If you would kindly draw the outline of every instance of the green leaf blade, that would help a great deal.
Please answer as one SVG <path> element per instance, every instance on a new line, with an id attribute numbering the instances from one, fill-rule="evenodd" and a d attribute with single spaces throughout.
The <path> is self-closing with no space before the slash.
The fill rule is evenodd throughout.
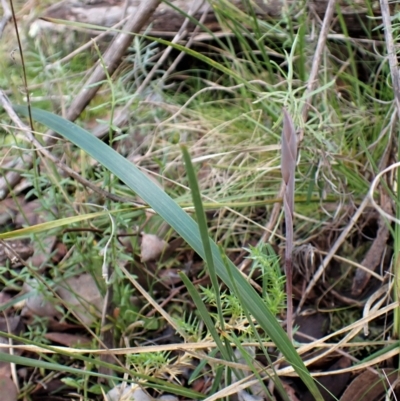
<path id="1" fill-rule="evenodd" d="M 58 116 L 43 110 L 32 108 L 32 114 L 33 118 L 69 140 L 82 149 L 117 176 L 130 188 L 147 203 L 205 260 L 206 257 L 198 226 L 192 218 L 172 199 L 160 188 L 156 185 L 134 165 L 107 145 L 80 127 Z M 317 401 L 324 401 L 322 396 L 309 372 L 279 323 L 250 284 L 246 281 L 239 270 L 229 261 L 235 287 L 231 281 L 230 275 L 227 271 L 218 246 L 210 239 L 211 248 L 217 274 L 232 291 L 237 287 L 241 293 L 244 305 L 275 344 L 307 386 Z M 17 113 L 27 116 L 28 110 L 26 106 L 13 106 Z"/>

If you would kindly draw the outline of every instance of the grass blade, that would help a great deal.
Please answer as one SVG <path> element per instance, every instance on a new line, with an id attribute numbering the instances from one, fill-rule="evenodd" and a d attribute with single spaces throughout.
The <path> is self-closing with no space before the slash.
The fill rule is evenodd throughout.
<path id="1" fill-rule="evenodd" d="M 210 240 L 208 233 L 208 228 L 204 209 L 196 176 L 193 165 L 191 161 L 190 156 L 185 146 L 181 146 L 182 151 L 192 195 L 193 203 L 195 207 L 196 215 L 202 242 L 203 244 L 206 261 L 213 288 L 214 293 L 216 296 L 216 304 L 220 322 L 221 328 L 224 331 L 224 320 L 222 312 L 222 308 L 218 281 L 211 249 Z"/>
<path id="2" fill-rule="evenodd" d="M 32 115 L 34 119 L 63 136 L 82 149 L 117 176 L 130 188 L 134 191 L 158 213 L 183 239 L 205 260 L 204 246 L 202 242 L 199 227 L 191 217 L 181 209 L 177 203 L 140 171 L 137 167 L 104 143 L 85 130 L 65 119 L 49 112 L 38 109 L 32 109 Z M 314 381 L 287 335 L 271 312 L 266 307 L 263 301 L 253 288 L 244 278 L 233 263 L 229 261 L 231 272 L 236 285 L 242 293 L 243 305 L 253 316 L 282 353 L 309 389 L 317 401 L 323 401 L 323 398 Z M 210 239 L 211 250 L 218 276 L 224 281 L 227 286 L 233 289 L 234 287 L 226 268 L 218 246 Z M 28 111 L 26 106 L 13 106 L 16 112 L 26 116 Z"/>

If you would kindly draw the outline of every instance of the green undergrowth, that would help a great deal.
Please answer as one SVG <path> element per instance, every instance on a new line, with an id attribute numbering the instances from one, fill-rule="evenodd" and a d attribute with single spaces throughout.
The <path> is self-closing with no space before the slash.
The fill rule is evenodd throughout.
<path id="1" fill-rule="evenodd" d="M 229 28 L 233 35 L 220 38 L 188 52 L 178 70 L 165 77 L 169 62 L 159 67 L 149 84 L 138 94 L 138 88 L 155 65 L 157 51 L 171 43 L 136 37 L 126 57 L 115 75 L 106 79 L 99 93 L 82 114 L 77 124 L 90 132 L 96 123 L 108 121 L 110 129 L 103 140 L 139 168 L 146 178 L 143 185 L 157 185 L 200 225 L 205 221 L 204 229 L 186 236 L 197 235 L 195 250 L 206 262 L 191 253 L 187 245 L 182 244 L 172 256 L 157 261 L 155 268 L 140 262 L 142 232 L 155 234 L 170 242 L 180 236 L 178 221 L 170 221 L 169 208 L 152 213 L 155 206 L 121 176 L 107 166 L 96 156 L 97 144 L 93 141 L 94 154 L 64 133 L 50 150 L 89 181 L 119 196 L 136 200 L 138 204 L 111 201 L 96 195 L 35 154 L 35 162 L 41 168 L 22 171 L 28 186 L 21 191 L 11 193 L 15 202 L 24 212 L 23 200 L 35 201 L 47 224 L 34 233 L 28 228 L 21 235 L 30 236 L 38 250 L 44 248 L 45 241 L 51 234 L 69 250 L 68 257 L 57 258 L 57 248 L 41 269 L 24 266 L 16 270 L 0 270 L 0 285 L 16 296 L 26 280 L 36 279 L 40 284 L 38 290 L 57 303 L 53 289 L 69 277 L 87 273 L 93 276 L 104 296 L 108 287 L 101 277 L 104 260 L 113 267 L 112 285 L 115 313 L 104 327 L 99 317 L 91 326 L 91 347 L 98 348 L 105 328 L 114 327 L 115 344 L 119 347 L 156 343 L 165 329 L 174 331 L 176 341 L 200 342 L 214 341 L 218 348 L 203 350 L 207 358 L 196 367 L 188 354 L 161 352 L 128 355 L 114 372 L 121 380 L 123 372 L 134 381 L 144 380 L 150 388 L 195 398 L 214 394 L 229 383 L 231 375 L 244 376 L 235 363 L 249 362 L 252 373 L 259 374 L 250 354 L 241 344 L 245 342 L 258 342 L 257 351 L 269 364 L 274 357 L 261 343 L 275 338 L 265 328 L 279 326 L 285 318 L 284 276 L 280 267 L 285 238 L 282 215 L 278 218 L 267 246 L 256 245 L 269 220 L 273 204 L 280 201 L 282 108 L 286 107 L 303 139 L 300 144 L 296 175 L 295 212 L 295 245 L 311 244 L 326 253 L 367 193 L 380 161 L 390 143 L 388 135 L 382 135 L 391 121 L 393 92 L 388 83 L 389 70 L 386 61 L 371 50 L 371 43 L 330 36 L 322 56 L 316 89 L 306 98 L 306 88 L 316 44 L 306 13 L 298 13 L 302 4 L 274 22 L 260 21 L 247 1 L 248 12 L 242 12 L 222 0 L 215 9 L 222 26 Z M 99 51 L 94 48 L 50 70 L 45 67 L 62 57 L 54 43 L 40 37 L 24 41 L 25 63 L 33 106 L 63 115 L 68 104 L 83 85 L 82 77 Z M 99 387 L 88 377 L 100 367 L 110 367 L 94 355 L 75 358 L 89 373 L 85 378 L 72 369 L 63 381 L 86 399 L 102 395 Z M 149 314 L 150 306 L 130 280 L 130 275 L 140 277 L 139 270 L 145 273 L 138 282 L 158 304 L 165 299 L 170 288 L 162 283 L 161 275 L 166 271 L 181 272 L 181 277 L 172 286 L 186 284 L 186 289 L 163 307 L 170 320 L 159 314 Z M 229 260 L 253 260 L 246 274 L 260 286 L 259 310 L 251 309 L 243 291 L 247 284 L 233 280 L 235 273 Z M 2 113 L 2 155 L 5 159 L 31 153 L 22 137 L 9 128 L 7 116 Z M 191 380 L 208 375 L 227 378 L 212 386 L 210 393 L 202 394 L 176 385 L 186 363 L 194 371 Z M 0 77 L 0 86 L 9 88 L 13 103 L 22 104 L 20 64 L 4 56 L 2 63 L 9 74 Z M 48 345 L 46 319 L 37 318 L 20 341 L 32 341 L 38 345 Z M 359 308 L 338 308 L 332 311 L 331 332 L 360 318 Z M 359 263 L 368 247 L 349 236 L 338 254 Z M 282 342 L 279 351 L 289 358 L 316 397 L 317 392 L 289 342 Z M 327 282 L 348 291 L 352 272 L 346 264 L 340 264 L 338 272 L 327 277 Z M 49 356 L 43 369 L 62 370 L 62 363 L 75 357 L 68 354 Z M 193 183 L 181 144 L 187 148 L 199 188 L 199 198 L 192 197 Z M 119 129 L 111 121 L 129 101 L 128 123 Z M 38 112 L 36 129 L 43 133 L 46 127 L 62 123 Z M 81 323 L 64 305 L 59 307 L 66 322 Z M 265 309 L 276 320 L 257 322 L 253 317 Z M 207 254 L 206 226 L 210 237 L 217 245 Z M 302 110 L 309 100 L 311 105 L 307 121 L 302 120 Z M 286 398 L 280 380 L 271 372 L 281 397 Z M 198 279 L 208 277 L 212 284 L 192 284 Z M 112 387 L 116 378 L 108 375 L 108 386 Z M 72 216 L 82 216 L 82 221 L 71 221 Z M 120 264 L 126 266 L 129 274 L 119 269 Z M 242 352 L 240 358 L 231 345 Z M 174 53 L 183 49 L 176 44 Z M 23 225 L 33 225 L 27 218 Z"/>

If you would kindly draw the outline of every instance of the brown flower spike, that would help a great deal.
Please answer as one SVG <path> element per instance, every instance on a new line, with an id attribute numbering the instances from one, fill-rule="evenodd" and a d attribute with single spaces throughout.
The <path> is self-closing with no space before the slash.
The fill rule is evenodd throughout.
<path id="1" fill-rule="evenodd" d="M 292 341 L 293 311 L 292 288 L 292 262 L 293 240 L 293 226 L 294 204 L 294 193 L 295 173 L 297 154 L 297 139 L 293 121 L 288 112 L 283 107 L 283 125 L 281 151 L 282 151 L 281 170 L 285 188 L 283 199 L 285 217 L 286 233 L 285 267 L 286 279 L 287 303 L 287 332 L 288 336 Z"/>

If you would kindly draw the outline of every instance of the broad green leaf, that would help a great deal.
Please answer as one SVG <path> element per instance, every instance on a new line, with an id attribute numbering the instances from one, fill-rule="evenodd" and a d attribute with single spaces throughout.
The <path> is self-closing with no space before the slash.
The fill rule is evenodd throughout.
<path id="1" fill-rule="evenodd" d="M 32 117 L 39 122 L 66 138 L 86 152 L 114 174 L 147 203 L 205 260 L 204 248 L 198 226 L 194 220 L 172 199 L 160 188 L 155 184 L 134 165 L 100 140 L 75 124 L 47 111 L 32 108 Z M 233 263 L 229 262 L 232 276 L 236 286 L 242 294 L 243 305 L 253 316 L 294 369 L 307 386 L 317 401 L 323 401 L 323 398 L 302 360 L 273 314 L 269 311 L 261 298 L 254 289 L 245 279 Z M 233 290 L 234 286 L 228 273 L 218 247 L 214 242 L 210 240 L 211 249 L 217 274 L 225 283 L 229 287 Z M 26 116 L 29 109 L 25 106 L 13 106 L 16 112 Z"/>

